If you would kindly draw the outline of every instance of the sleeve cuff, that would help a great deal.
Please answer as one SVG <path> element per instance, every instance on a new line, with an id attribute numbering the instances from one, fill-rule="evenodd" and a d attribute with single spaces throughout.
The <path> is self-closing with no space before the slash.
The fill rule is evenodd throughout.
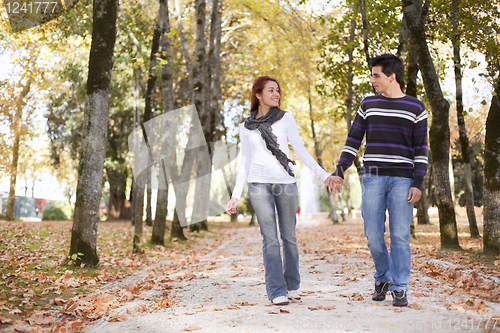
<path id="1" fill-rule="evenodd" d="M 332 173 L 333 176 L 337 176 L 342 178 L 343 180 L 344 178 L 344 169 L 345 167 L 341 165 L 337 165 L 336 169 L 335 169 L 334 173 Z"/>
<path id="2" fill-rule="evenodd" d="M 417 189 L 421 190 L 423 181 L 423 177 L 415 177 L 413 180 L 412 187 L 419 188 Z"/>

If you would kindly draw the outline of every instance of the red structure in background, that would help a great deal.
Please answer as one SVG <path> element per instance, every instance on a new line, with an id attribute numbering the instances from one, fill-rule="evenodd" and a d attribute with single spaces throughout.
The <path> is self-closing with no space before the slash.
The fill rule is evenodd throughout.
<path id="1" fill-rule="evenodd" d="M 41 213 L 43 211 L 43 207 L 49 202 L 51 201 L 48 199 L 36 199 L 36 207 L 38 208 L 38 212 Z"/>

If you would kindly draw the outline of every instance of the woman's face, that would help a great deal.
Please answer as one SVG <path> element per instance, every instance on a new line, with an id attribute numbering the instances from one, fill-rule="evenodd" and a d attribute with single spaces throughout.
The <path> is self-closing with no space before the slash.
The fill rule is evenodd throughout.
<path id="1" fill-rule="evenodd" d="M 263 90 L 261 94 L 256 94 L 256 96 L 259 100 L 259 105 L 261 106 L 274 107 L 278 107 L 280 99 L 280 93 L 279 88 L 277 83 L 273 81 L 268 81 L 265 85 Z"/>

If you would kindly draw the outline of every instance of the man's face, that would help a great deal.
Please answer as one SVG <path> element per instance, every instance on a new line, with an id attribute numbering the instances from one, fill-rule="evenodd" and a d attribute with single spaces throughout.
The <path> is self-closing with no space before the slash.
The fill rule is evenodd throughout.
<path id="1" fill-rule="evenodd" d="M 389 76 L 389 77 L 385 75 L 382 71 L 382 67 L 380 66 L 375 66 L 374 68 L 373 66 L 371 71 L 372 73 L 370 82 L 375 90 L 376 93 L 386 93 L 388 89 L 391 85 L 392 83 L 395 79 L 395 75 L 394 73 Z"/>

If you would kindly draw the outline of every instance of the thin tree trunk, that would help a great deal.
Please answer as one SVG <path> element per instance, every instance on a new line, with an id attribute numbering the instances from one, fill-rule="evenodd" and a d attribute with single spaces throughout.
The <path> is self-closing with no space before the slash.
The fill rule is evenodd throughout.
<path id="1" fill-rule="evenodd" d="M 466 129 L 463 111 L 462 86 L 462 81 L 460 45 L 460 32 L 458 31 L 459 0 L 452 0 L 452 6 L 453 8 L 451 17 L 452 19 L 452 34 L 453 54 L 456 89 L 456 103 L 457 119 L 459 130 L 459 139 L 461 147 L 463 162 L 464 193 L 466 201 L 466 206 L 470 232 L 472 238 L 480 238 L 474 207 L 474 199 L 472 183 L 472 178 L 469 141 Z"/>
<path id="2" fill-rule="evenodd" d="M 78 255 L 76 265 L 83 263 L 89 266 L 96 266 L 99 260 L 96 250 L 97 230 L 99 218 L 99 206 L 102 195 L 102 186 L 103 168 L 106 152 L 109 105 L 109 88 L 114 59 L 113 55 L 116 36 L 116 23 L 118 4 L 118 0 L 94 0 L 93 9 L 93 24 L 91 48 L 90 52 L 86 102 L 82 134 L 82 141 L 77 189 L 69 256 Z"/>
<path id="3" fill-rule="evenodd" d="M 183 229 L 180 223 L 180 221 L 177 213 L 177 209 L 175 209 L 174 212 L 174 217 L 172 221 L 171 228 L 170 238 L 173 239 L 185 240 L 187 239 L 183 232 Z"/>
<path id="4" fill-rule="evenodd" d="M 31 82 L 28 82 L 23 88 L 23 89 L 19 94 L 16 99 L 16 111 L 14 120 L 13 124 L 14 140 L 12 151 L 12 161 L 10 169 L 10 185 L 9 194 L 7 202 L 7 206 L 6 217 L 7 220 L 14 220 L 15 200 L 15 189 L 17 178 L 17 173 L 19 154 L 19 150 L 21 138 L 22 119 L 24 99 L 29 92 L 31 86 Z"/>
<path id="5" fill-rule="evenodd" d="M 368 26 L 367 11 L 366 4 L 365 0 L 359 0 L 360 12 L 361 12 L 363 29 L 363 43 L 365 56 L 367 64 L 368 66 L 368 63 L 371 57 L 369 53 L 368 32 Z"/>
<path id="6" fill-rule="evenodd" d="M 398 50 L 397 51 L 396 56 L 404 62 L 406 61 L 407 46 L 408 44 L 409 34 L 408 30 L 404 16 L 402 17 L 399 38 Z M 400 81 L 401 90 L 405 92 L 405 80 L 404 76 L 401 82 Z"/>
<path id="7" fill-rule="evenodd" d="M 458 236 L 455 212 L 450 185 L 449 161 L 450 143 L 449 112 L 449 104 L 444 97 L 440 86 L 438 77 L 428 48 L 424 22 L 422 19 L 422 14 L 421 7 L 416 5 L 415 0 L 402 0 L 404 14 L 412 40 L 414 43 L 420 70 L 422 75 L 427 96 L 430 104 L 433 117 L 430 132 L 430 142 L 434 172 L 440 226 L 441 244 L 441 249 L 461 249 L 458 240 Z"/>
<path id="8" fill-rule="evenodd" d="M 134 229 L 133 246 L 133 253 L 142 253 L 142 244 L 143 226 L 144 204 L 145 188 L 137 186 L 136 205 Z"/>
<path id="9" fill-rule="evenodd" d="M 500 254 L 500 128 L 498 125 L 500 122 L 500 102 L 498 94 L 500 94 L 499 81 L 495 89 L 496 94 L 492 100 L 486 123 L 485 147 L 484 154 L 484 188 L 483 207 L 484 221 L 483 240 L 484 252 L 496 256 Z"/>
<path id="10" fill-rule="evenodd" d="M 311 129 L 312 133 L 315 150 L 316 159 L 320 167 L 324 168 L 321 156 L 321 152 L 317 138 L 315 130 L 314 121 L 313 109 L 311 93 L 310 86 L 309 82 L 308 96 L 310 116 Z M 330 217 L 333 223 L 338 223 L 338 217 L 336 213 L 337 204 L 336 199 L 332 192 L 330 192 L 329 195 Z"/>
<path id="11" fill-rule="evenodd" d="M 159 43 L 161 47 L 161 58 L 166 61 L 161 64 L 161 87 L 164 112 L 169 112 L 174 110 L 173 84 L 172 79 L 172 68 L 171 64 L 172 60 L 171 52 L 170 27 L 168 5 L 168 0 L 160 0 L 160 7 L 158 16 L 159 38 Z M 163 175 L 163 183 L 158 190 L 158 194 L 155 219 L 154 221 L 153 230 L 150 242 L 153 244 L 164 245 L 166 217 L 168 212 L 168 178 L 166 168 L 170 169 L 170 174 L 176 177 L 178 172 L 175 163 L 176 158 L 171 157 L 165 166 L 165 160 L 159 161 L 159 172 Z M 175 151 L 173 133 L 166 133 L 166 144 L 167 156 L 173 156 Z M 179 224 L 180 235 L 176 238 L 185 239 L 182 229 Z M 161 182 L 162 177 L 159 178 Z"/>
<path id="12" fill-rule="evenodd" d="M 142 241 L 143 223 L 144 201 L 144 194 L 150 167 L 149 165 L 136 179 L 136 189 L 138 192 L 136 196 L 134 222 L 133 253 L 141 253 Z M 134 99 L 134 113 L 136 124 L 142 128 L 142 134 L 144 139 L 148 145 L 149 149 L 148 139 L 145 132 L 144 121 L 140 123 L 140 102 L 138 69 L 134 68 L 134 87 L 133 91 Z M 150 158 L 148 162 L 153 161 Z"/>
<path id="13" fill-rule="evenodd" d="M 211 165 L 210 138 L 209 130 L 210 132 L 209 92 L 209 76 L 206 49 L 205 29 L 206 13 L 206 0 L 195 0 L 196 20 L 196 35 L 195 58 L 193 69 L 193 102 L 197 110 L 205 139 L 207 144 L 208 152 L 202 151 L 196 157 L 196 172 L 195 199 L 196 205 L 194 205 L 190 228 L 191 232 L 200 230 L 199 222 L 203 220 L 199 220 L 205 211 L 205 205 L 208 209 L 208 198 L 206 198 L 207 186 L 210 187 L 210 182 L 206 175 L 210 172 Z"/>
<path id="14" fill-rule="evenodd" d="M 191 62 L 189 54 L 189 50 L 183 27 L 182 15 L 179 4 L 179 0 L 174 0 L 176 11 L 178 23 L 178 28 L 181 39 L 181 43 L 184 56 L 185 60 L 186 69 L 190 86 L 190 94 L 192 99 L 193 85 L 193 71 Z"/>
<path id="15" fill-rule="evenodd" d="M 408 67 L 406 90 L 406 94 L 417 98 L 417 82 L 418 68 L 417 59 L 414 46 L 412 42 L 410 41 L 409 53 L 408 58 Z M 425 176 L 422 185 L 422 195 L 420 200 L 415 204 L 417 211 L 417 220 L 419 225 L 426 224 L 430 224 L 428 212 L 428 201 L 425 186 Z M 406 27 L 406 23 L 403 19 L 405 25 Z"/>
<path id="16" fill-rule="evenodd" d="M 348 57 L 348 71 L 347 78 L 348 88 L 346 102 L 346 117 L 347 131 L 349 131 L 351 127 L 352 119 L 353 95 L 353 46 L 355 35 L 356 21 L 351 19 L 350 34 L 349 41 L 349 45 L 346 50 Z M 354 160 L 354 164 L 357 170 L 358 174 L 361 180 L 361 163 L 357 154 Z"/>
<path id="17" fill-rule="evenodd" d="M 132 177 L 132 181 L 131 188 L 129 196 L 129 199 L 131 204 L 130 208 L 131 214 L 131 220 L 133 226 L 135 221 L 136 201 L 137 192 L 136 183 L 134 177 Z"/>
<path id="18" fill-rule="evenodd" d="M 109 190 L 110 194 L 109 199 L 109 208 L 107 216 L 107 221 L 126 219 L 130 218 L 130 211 L 126 207 L 126 184 L 128 175 L 121 170 L 117 169 L 105 168 L 110 188 Z"/>

